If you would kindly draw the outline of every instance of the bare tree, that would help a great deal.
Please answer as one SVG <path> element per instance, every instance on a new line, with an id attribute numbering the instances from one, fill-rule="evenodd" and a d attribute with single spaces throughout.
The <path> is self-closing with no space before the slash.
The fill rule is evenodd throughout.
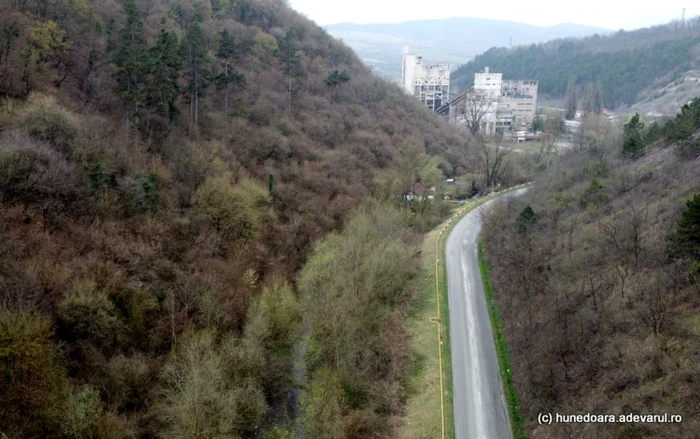
<path id="1" fill-rule="evenodd" d="M 639 319 L 652 331 L 655 336 L 659 334 L 666 323 L 669 311 L 672 305 L 658 277 L 656 276 L 650 278 L 643 278 L 638 285 L 636 314 Z"/>
<path id="2" fill-rule="evenodd" d="M 510 163 L 507 159 L 507 150 L 497 143 L 494 147 L 483 143 L 478 154 L 478 159 L 485 174 L 486 187 L 490 187 L 499 183 L 508 168 Z"/>
<path id="3" fill-rule="evenodd" d="M 481 128 L 482 122 L 488 113 L 495 111 L 496 103 L 493 93 L 481 90 L 476 90 L 472 89 L 465 92 L 463 101 L 460 106 L 460 116 L 461 120 L 468 128 L 472 135 L 478 134 Z"/>
<path id="4" fill-rule="evenodd" d="M 643 208 L 632 205 L 630 214 L 624 219 L 616 219 L 611 223 L 602 225 L 605 242 L 611 252 L 614 267 L 620 279 L 621 286 L 620 288 L 621 296 L 624 297 L 625 293 L 625 282 L 631 273 L 635 274 L 639 273 L 642 254 L 644 250 L 643 241 L 643 228 L 647 220 L 648 206 Z"/>
<path id="5" fill-rule="evenodd" d="M 544 133 L 541 141 L 540 148 L 535 158 L 535 163 L 539 163 L 543 157 L 547 156 L 547 170 L 549 173 L 549 167 L 551 155 L 555 153 L 556 145 L 561 134 L 550 132 Z"/>
<path id="6" fill-rule="evenodd" d="M 622 236 L 621 227 L 615 223 L 603 225 L 603 231 L 605 238 L 605 242 L 612 250 L 614 254 L 614 267 L 620 279 L 621 284 L 620 288 L 621 296 L 624 297 L 625 287 L 625 282 L 630 274 L 630 267 L 624 242 L 622 242 Z"/>

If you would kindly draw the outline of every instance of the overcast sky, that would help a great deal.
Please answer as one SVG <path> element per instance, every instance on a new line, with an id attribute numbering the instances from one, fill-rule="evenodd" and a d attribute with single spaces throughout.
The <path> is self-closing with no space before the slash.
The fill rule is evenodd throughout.
<path id="1" fill-rule="evenodd" d="M 687 18 L 700 14 L 700 7 L 695 0 L 631 1 L 609 0 L 588 0 L 584 1 L 564 0 L 501 0 L 497 2 L 485 0 L 478 1 L 468 0 L 444 0 L 440 2 L 434 2 L 422 0 L 290 0 L 292 7 L 321 25 L 349 22 L 360 24 L 373 23 L 391 23 L 411 20 L 456 17 L 473 17 L 505 20 L 541 26 L 547 26 L 563 23 L 574 23 L 600 27 L 613 30 L 624 29 L 629 30 L 668 22 L 674 19 L 680 19 L 684 6 Z"/>

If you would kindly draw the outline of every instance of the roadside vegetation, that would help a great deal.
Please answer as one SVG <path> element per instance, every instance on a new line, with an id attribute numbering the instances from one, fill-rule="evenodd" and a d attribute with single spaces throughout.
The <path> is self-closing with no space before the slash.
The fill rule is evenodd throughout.
<path id="1" fill-rule="evenodd" d="M 483 238 L 485 259 L 489 266 L 495 301 L 501 314 L 510 363 L 528 437 L 665 438 L 694 438 L 700 424 L 700 407 L 697 403 L 699 337 L 696 315 L 700 312 L 698 266 L 697 215 L 699 167 L 697 141 L 700 118 L 697 99 L 666 124 L 646 126 L 637 115 L 618 129 L 613 125 L 589 124 L 573 148 L 553 164 L 550 172 L 541 174 L 529 192 L 522 198 L 497 205 L 485 219 Z M 683 415 L 682 424 L 537 424 L 537 413 L 589 413 L 673 413 Z"/>
<path id="2" fill-rule="evenodd" d="M 515 386 L 507 347 L 503 330 L 503 323 L 496 305 L 493 294 L 490 277 L 490 271 L 483 255 L 483 245 L 479 243 L 478 251 L 479 263 L 492 329 L 494 336 L 494 341 L 503 385 L 507 403 L 512 432 L 515 439 L 524 439 L 527 437 L 524 432 L 523 425 L 523 418 Z"/>
<path id="3" fill-rule="evenodd" d="M 441 371 L 439 362 L 438 349 L 443 349 L 444 345 L 438 347 L 437 324 L 430 319 L 436 316 L 437 302 L 435 280 L 436 243 L 442 225 L 425 235 L 421 248 L 420 289 L 416 297 L 412 311 L 407 320 L 407 331 L 412 359 L 408 369 L 408 380 L 406 410 L 407 423 L 403 426 L 401 437 L 407 439 L 418 439 L 426 437 L 441 437 L 442 425 L 440 375 Z M 452 419 L 452 412 L 451 398 L 444 396 L 445 413 Z M 450 370 L 448 363 L 443 355 L 443 380 L 451 376 L 444 369 Z M 445 333 L 444 329 L 441 333 L 444 344 Z M 446 389 L 451 395 L 451 386 Z M 453 425 L 453 421 L 446 424 Z"/>

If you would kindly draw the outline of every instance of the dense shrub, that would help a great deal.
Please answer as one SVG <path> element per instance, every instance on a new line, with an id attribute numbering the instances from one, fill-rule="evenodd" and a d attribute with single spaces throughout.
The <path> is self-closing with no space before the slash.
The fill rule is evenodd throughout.
<path id="1" fill-rule="evenodd" d="M 52 330 L 50 321 L 33 313 L 0 311 L 0 369 L 2 377 L 0 381 L 0 398 L 3 402 L 0 406 L 0 431 L 9 435 L 21 437 L 41 437 L 53 428 L 58 428 L 60 414 L 54 410 L 61 405 L 66 381 L 64 373 L 59 364 L 59 350 L 52 340 Z"/>
<path id="2" fill-rule="evenodd" d="M 127 197 L 134 212 L 139 213 L 153 212 L 157 209 L 160 199 L 159 195 L 157 179 L 155 175 L 151 173 L 140 173 L 132 177 L 126 177 L 122 184 L 123 191 Z"/>
<path id="3" fill-rule="evenodd" d="M 87 185 L 83 174 L 75 165 L 67 160 L 59 153 L 44 144 L 31 139 L 24 134 L 16 132 L 4 133 L 0 139 L 0 194 L 2 201 L 27 206 L 31 204 L 37 205 L 46 222 L 53 224 L 70 208 L 75 215 L 85 212 L 90 204 Z"/>
<path id="4" fill-rule="evenodd" d="M 59 319 L 59 334 L 63 340 L 70 343 L 70 355 L 73 367 L 77 369 L 88 369 L 101 360 L 103 354 L 112 351 L 121 325 L 117 318 L 114 305 L 105 292 L 99 289 L 94 281 L 81 281 L 74 282 L 69 294 L 58 304 L 57 311 Z"/>
<path id="5" fill-rule="evenodd" d="M 70 156 L 73 151 L 73 144 L 79 132 L 79 122 L 76 116 L 60 106 L 53 97 L 40 95 L 32 95 L 27 105 L 23 106 L 17 115 L 17 124 L 34 138 L 50 145 L 63 155 Z"/>

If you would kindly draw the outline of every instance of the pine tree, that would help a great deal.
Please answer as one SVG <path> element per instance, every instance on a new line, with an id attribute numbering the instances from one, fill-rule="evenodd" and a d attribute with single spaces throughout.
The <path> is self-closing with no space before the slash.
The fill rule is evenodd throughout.
<path id="1" fill-rule="evenodd" d="M 292 82 L 294 77 L 302 77 L 305 73 L 301 65 L 301 59 L 297 53 L 298 49 L 295 41 L 298 37 L 296 31 L 294 29 L 287 31 L 284 37 L 278 39 L 278 55 L 281 62 L 285 68 L 285 72 L 288 77 L 288 112 L 291 112 L 292 92 Z"/>
<path id="2" fill-rule="evenodd" d="M 643 133 L 644 123 L 640 121 L 640 117 L 638 113 L 636 113 L 627 124 L 624 125 L 624 132 L 625 138 L 622 146 L 621 155 L 626 158 L 635 159 L 642 156 L 646 145 L 645 140 L 642 134 Z"/>
<path id="3" fill-rule="evenodd" d="M 652 143 L 658 140 L 663 136 L 663 132 L 661 126 L 655 121 L 649 126 L 645 135 L 645 143 Z"/>
<path id="4" fill-rule="evenodd" d="M 220 33 L 219 46 L 216 55 L 220 60 L 224 71 L 216 77 L 217 88 L 224 90 L 225 110 L 225 115 L 228 116 L 228 101 L 229 85 L 234 83 L 241 84 L 246 84 L 245 75 L 234 70 L 232 64 L 239 57 L 240 47 L 227 29 Z"/>
<path id="5" fill-rule="evenodd" d="M 187 91 L 190 103 L 190 121 L 194 135 L 198 137 L 199 125 L 200 101 L 212 78 L 211 72 L 205 68 L 209 61 L 207 54 L 206 38 L 199 22 L 195 21 L 188 26 L 183 46 L 183 51 L 187 61 L 186 79 L 188 80 Z"/>
<path id="6" fill-rule="evenodd" d="M 138 125 L 138 119 L 143 109 L 143 89 L 146 82 L 146 42 L 144 36 L 144 31 L 138 7 L 135 0 L 125 0 L 124 6 L 125 24 L 119 35 L 116 51 L 112 62 L 118 67 L 114 75 L 117 81 L 117 85 L 115 91 L 127 108 L 127 125 L 131 124 L 132 118 Z"/>
<path id="7" fill-rule="evenodd" d="M 528 205 L 520 214 L 516 222 L 518 231 L 522 234 L 526 233 L 529 228 L 537 223 L 538 217 L 535 213 L 533 209 Z"/>
<path id="8" fill-rule="evenodd" d="M 350 77 L 344 69 L 342 72 L 335 70 L 323 81 L 333 90 L 332 96 L 332 100 L 335 100 L 339 86 L 350 80 Z"/>
<path id="9" fill-rule="evenodd" d="M 669 243 L 669 255 L 674 258 L 689 257 L 694 260 L 700 261 L 700 194 L 696 194 L 693 198 L 686 201 L 686 205 L 688 210 L 684 212 L 678 222 L 678 227 L 674 233 L 668 235 L 667 240 Z"/>
<path id="10" fill-rule="evenodd" d="M 182 62 L 178 47 L 177 37 L 171 32 L 161 29 L 158 39 L 154 45 L 148 51 L 148 83 L 146 91 L 147 101 L 150 109 L 160 116 L 172 122 L 179 111 L 176 104 L 179 93 L 179 88 L 177 83 Z"/>

